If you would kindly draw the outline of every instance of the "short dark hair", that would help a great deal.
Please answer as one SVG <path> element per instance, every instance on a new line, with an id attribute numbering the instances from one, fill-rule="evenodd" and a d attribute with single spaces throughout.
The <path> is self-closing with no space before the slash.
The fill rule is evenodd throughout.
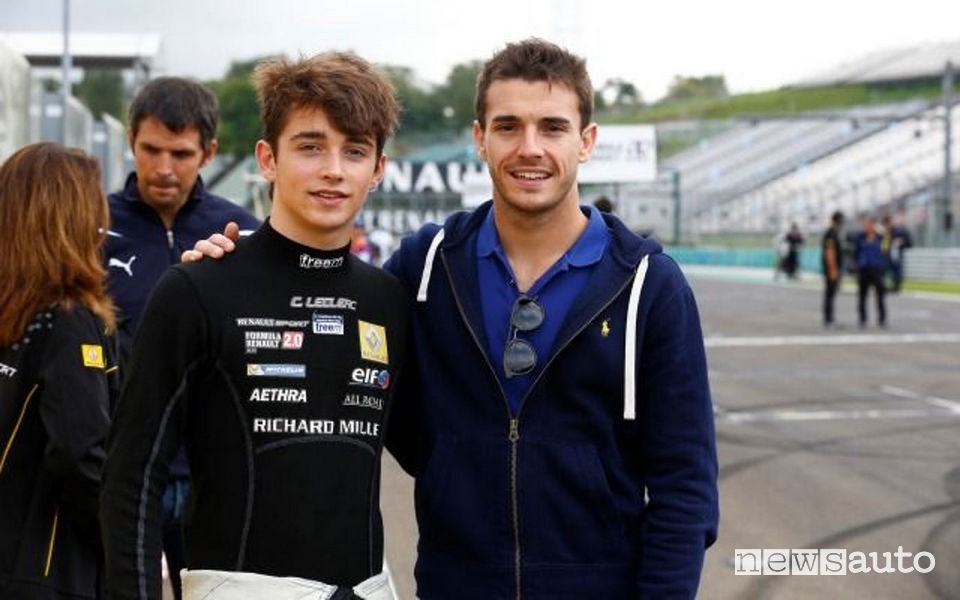
<path id="1" fill-rule="evenodd" d="M 200 135 L 200 145 L 204 151 L 208 150 L 216 136 L 219 109 L 217 97 L 209 88 L 198 82 L 186 78 L 176 77 L 158 77 L 147 82 L 138 92 L 130 105 L 128 123 L 134 139 L 141 123 L 145 119 L 152 117 L 157 119 L 173 132 L 179 133 L 190 127 L 195 127 Z"/>
<path id="2" fill-rule="evenodd" d="M 593 204 L 596 208 L 602 212 L 608 213 L 612 213 L 614 208 L 613 204 L 609 198 L 605 196 L 600 196 L 594 200 Z"/>
<path id="3" fill-rule="evenodd" d="M 842 224 L 845 218 L 844 214 L 841 210 L 837 210 L 832 214 L 831 218 L 831 222 L 835 224 Z"/>
<path id="4" fill-rule="evenodd" d="M 328 52 L 294 61 L 283 58 L 269 59 L 255 67 L 254 76 L 265 140 L 276 151 L 280 133 L 294 109 L 309 108 L 322 109 L 337 129 L 348 135 L 374 137 L 378 156 L 382 153 L 387 140 L 397 128 L 400 110 L 391 81 L 365 60 L 352 53 L 342 52 Z"/>
<path id="5" fill-rule="evenodd" d="M 475 117 L 481 128 L 485 128 L 486 94 L 491 84 L 497 80 L 520 79 L 529 82 L 545 81 L 551 84 L 562 84 L 574 91 L 578 98 L 578 107 L 581 120 L 580 129 L 584 129 L 592 120 L 594 96 L 592 87 L 586 67 L 586 61 L 555 44 L 538 38 L 529 38 L 520 42 L 509 44 L 485 63 L 478 77 L 475 102 Z"/>

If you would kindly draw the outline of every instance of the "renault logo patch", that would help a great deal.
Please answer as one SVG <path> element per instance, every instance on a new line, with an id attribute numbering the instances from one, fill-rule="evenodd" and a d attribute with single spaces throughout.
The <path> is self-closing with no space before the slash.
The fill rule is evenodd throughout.
<path id="1" fill-rule="evenodd" d="M 360 320 L 358 325 L 361 353 L 363 359 L 385 364 L 389 364 L 387 341 L 385 330 L 383 326 L 370 323 Z"/>
<path id="2" fill-rule="evenodd" d="M 102 345 L 85 344 L 81 344 L 81 350 L 84 366 L 105 369 L 105 364 Z"/>

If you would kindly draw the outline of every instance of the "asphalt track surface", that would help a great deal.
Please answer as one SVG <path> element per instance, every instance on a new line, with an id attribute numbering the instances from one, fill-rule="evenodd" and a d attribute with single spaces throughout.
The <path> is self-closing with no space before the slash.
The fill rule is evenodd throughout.
<path id="1" fill-rule="evenodd" d="M 770 271 L 690 267 L 685 270 L 697 297 L 705 333 L 716 420 L 720 466 L 721 521 L 719 539 L 706 556 L 699 597 L 705 599 L 960 599 L 960 298 L 906 293 L 888 297 L 888 329 L 856 327 L 855 283 L 848 277 L 837 300 L 837 318 L 845 329 L 825 331 L 820 320 L 821 280 L 813 273 L 798 281 L 774 281 Z M 895 572 L 836 575 L 735 575 L 735 550 L 839 549 L 864 553 L 872 570 L 870 552 L 876 552 L 880 568 L 886 567 L 885 551 Z M 416 529 L 412 506 L 412 481 L 385 455 L 382 494 L 388 565 L 400 599 L 415 598 L 412 570 L 415 559 Z M 902 545 L 902 553 L 930 552 L 936 560 L 930 573 L 900 573 L 896 553 Z M 912 557 L 900 559 L 905 568 L 912 567 Z M 918 565 L 928 568 L 926 557 Z"/>

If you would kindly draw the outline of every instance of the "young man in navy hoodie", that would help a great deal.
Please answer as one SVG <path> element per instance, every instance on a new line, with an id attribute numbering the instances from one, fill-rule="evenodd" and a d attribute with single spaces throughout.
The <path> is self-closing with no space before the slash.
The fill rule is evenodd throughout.
<path id="1" fill-rule="evenodd" d="M 354 54 L 330 52 L 292 60 L 281 58 L 262 61 L 253 72 L 264 135 L 254 149 L 261 172 L 271 186 L 270 219 L 243 241 L 229 260 L 175 266 L 164 272 L 144 310 L 110 437 L 104 470 L 101 515 L 110 596 L 115 599 L 159 600 L 162 596 L 159 573 L 161 494 L 171 460 L 182 443 L 189 459 L 192 490 L 185 519 L 186 563 L 182 588 L 186 599 L 222 600 L 299 598 L 393 600 L 383 565 L 379 488 L 380 459 L 395 377 L 401 368 L 408 316 L 404 292 L 398 279 L 350 254 L 350 235 L 369 190 L 377 186 L 384 173 L 386 142 L 396 128 L 399 110 L 388 78 Z"/>
<path id="2" fill-rule="evenodd" d="M 592 90 L 583 60 L 546 41 L 532 39 L 507 46 L 486 63 L 478 81 L 474 139 L 493 181 L 493 199 L 472 212 L 454 214 L 442 225 L 429 224 L 405 241 L 385 266 L 404 282 L 414 304 L 411 327 L 412 348 L 388 428 L 388 448 L 416 479 L 416 509 L 420 535 L 416 574 L 421 599 L 694 598 L 706 549 L 716 538 L 718 511 L 715 435 L 701 327 L 693 294 L 676 263 L 653 241 L 635 236 L 615 217 L 581 204 L 576 182 L 578 164 L 588 161 L 598 136 L 592 120 Z M 219 235 L 196 248 L 215 257 L 230 242 Z"/>
<path id="3" fill-rule="evenodd" d="M 599 129 L 592 119 L 592 91 L 584 60 L 546 41 L 531 39 L 508 45 L 485 64 L 478 81 L 473 132 L 478 154 L 487 164 L 493 184 L 493 199 L 472 212 L 452 215 L 443 226 L 428 225 L 406 240 L 385 267 L 401 278 L 414 295 L 412 374 L 401 383 L 387 445 L 416 480 L 416 507 L 420 533 L 416 571 L 419 598 L 688 598 L 696 595 L 705 549 L 715 540 L 718 517 L 715 438 L 702 332 L 693 294 L 675 262 L 662 253 L 660 245 L 632 234 L 618 219 L 581 204 L 576 181 L 578 165 L 589 160 Z"/>

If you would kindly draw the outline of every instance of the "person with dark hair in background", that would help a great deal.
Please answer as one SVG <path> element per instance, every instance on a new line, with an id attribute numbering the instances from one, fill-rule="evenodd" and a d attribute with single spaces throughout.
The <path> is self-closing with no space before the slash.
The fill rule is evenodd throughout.
<path id="1" fill-rule="evenodd" d="M 134 160 L 135 171 L 129 175 L 123 189 L 108 196 L 112 222 L 105 251 L 108 273 L 108 288 L 118 308 L 122 341 L 121 354 L 125 356 L 149 294 L 165 270 L 178 262 L 181 252 L 232 221 L 244 229 L 255 229 L 260 221 L 231 201 L 214 195 L 206 190 L 198 171 L 215 155 L 217 148 L 218 103 L 215 94 L 202 84 L 180 77 L 160 77 L 147 82 L 132 100 L 128 114 L 129 141 Z M 183 568 L 182 520 L 189 489 L 189 473 L 185 456 L 180 452 L 170 471 L 170 480 L 164 493 L 164 548 L 175 598 L 180 599 L 179 571 Z"/>
<path id="2" fill-rule="evenodd" d="M 824 327 L 829 328 L 836 327 L 834 313 L 835 297 L 841 285 L 844 267 L 844 254 L 840 235 L 844 222 L 844 215 L 842 211 L 837 211 L 832 214 L 830 224 L 823 236 L 821 250 L 822 268 L 825 280 L 825 287 L 822 310 Z"/>
<path id="3" fill-rule="evenodd" d="M 273 189 L 270 218 L 225 260 L 174 266 L 163 275 L 144 311 L 111 435 L 104 473 L 103 524 L 109 586 L 114 598 L 160 599 L 159 538 L 162 482 L 182 440 L 189 459 L 192 489 L 185 529 L 188 567 L 183 576 L 183 594 L 189 600 L 280 598 L 340 598 L 393 599 L 383 567 L 383 536 L 379 505 L 380 460 L 393 389 L 405 353 L 408 309 L 399 280 L 349 253 L 352 229 L 369 191 L 384 177 L 384 145 L 397 126 L 399 110 L 390 81 L 367 62 L 350 53 L 329 53 L 292 61 L 277 59 L 260 63 L 253 72 L 265 137 L 255 147 L 259 168 Z"/>
<path id="4" fill-rule="evenodd" d="M 887 327 L 887 316 L 885 302 L 885 291 L 884 275 L 888 266 L 888 260 L 883 251 L 882 236 L 877 232 L 873 216 L 866 212 L 862 217 L 863 230 L 856 235 L 854 247 L 854 255 L 857 267 L 858 295 L 858 315 L 860 328 L 864 328 L 867 323 L 866 298 L 871 287 L 875 290 L 878 315 L 877 320 L 879 327 L 883 328 Z"/>
<path id="5" fill-rule="evenodd" d="M 800 262 L 800 248 L 804 242 L 804 238 L 797 224 L 793 221 L 788 232 L 784 235 L 783 242 L 787 248 L 782 260 L 782 269 L 789 279 L 797 279 Z"/>
<path id="6" fill-rule="evenodd" d="M 600 196 L 594 200 L 593 204 L 600 212 L 605 213 L 614 213 L 614 208 L 613 204 L 611 200 L 605 196 Z"/>
<path id="7" fill-rule="evenodd" d="M 0 168 L 0 319 L 0 599 L 9 600 L 104 598 L 102 548 L 97 514 L 101 469 L 118 374 L 111 349 L 115 321 L 113 304 L 107 292 L 100 252 L 110 217 L 100 185 L 100 169 L 94 157 L 48 142 L 21 147 Z"/>
<path id="8" fill-rule="evenodd" d="M 882 247 L 884 252 L 888 257 L 891 286 L 890 291 L 898 294 L 902 287 L 904 254 L 907 249 L 913 246 L 911 235 L 902 222 L 902 215 L 897 216 L 899 221 L 895 223 L 888 213 L 882 217 L 883 233 Z"/>

